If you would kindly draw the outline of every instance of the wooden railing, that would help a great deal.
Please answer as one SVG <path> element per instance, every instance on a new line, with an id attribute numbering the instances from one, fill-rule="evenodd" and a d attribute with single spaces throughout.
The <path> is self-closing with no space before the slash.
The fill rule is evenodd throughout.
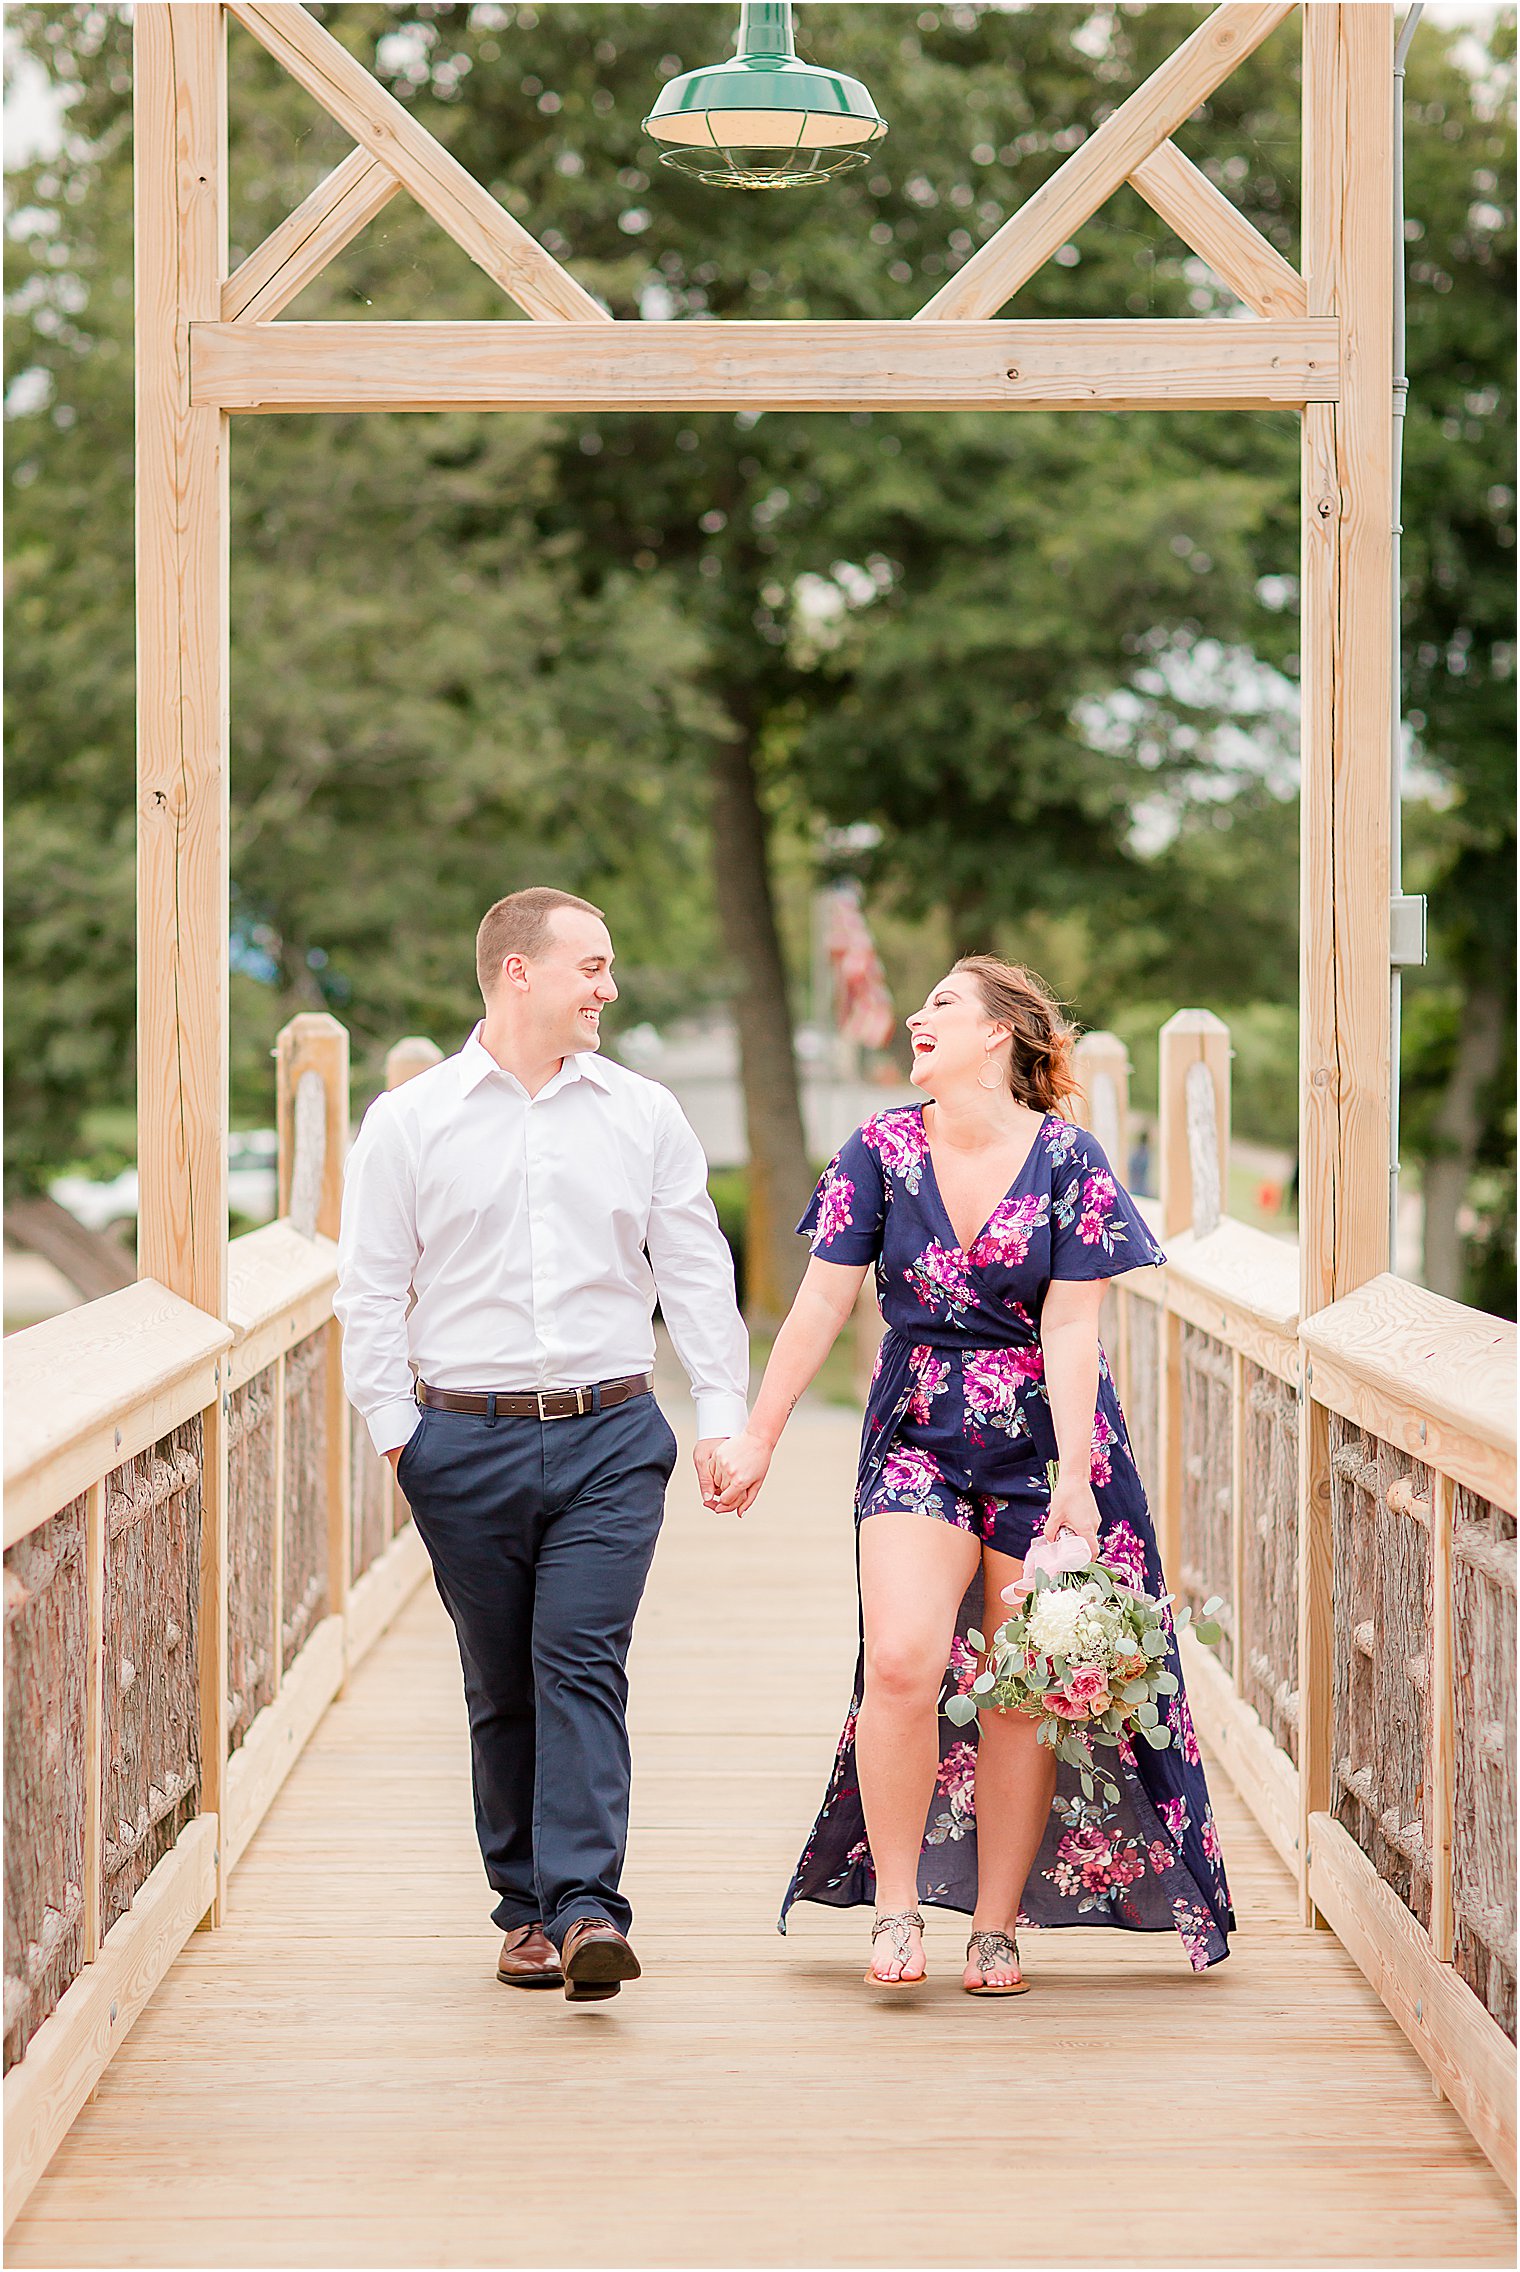
<path id="1" fill-rule="evenodd" d="M 1296 1247 L 1228 1217 L 1229 1039 L 1220 1020 L 1188 1010 L 1161 1034 L 1160 1201 L 1146 1206 L 1169 1263 L 1115 1282 L 1103 1329 L 1172 1582 L 1186 1598 L 1224 1597 L 1217 1649 L 1183 1640 L 1194 1719 L 1300 1885 L 1306 1917 L 1334 1928 L 1498 2168 L 1513 2181 L 1515 2062 L 1515 1329 L 1385 1275 L 1301 1320 Z M 333 1019 L 297 1018 L 280 1039 L 281 1219 L 232 1243 L 226 1322 L 146 1281 L 11 1338 L 6 1385 L 6 2162 L 8 2215 L 14 2215 L 154 1987 L 199 1921 L 218 1914 L 227 1880 L 327 1702 L 426 1569 L 403 1502 L 341 1394 L 331 1313 L 339 1178 L 347 1134 L 347 1037 Z M 1083 1112 L 1118 1166 L 1127 1159 L 1127 1056 L 1112 1035 L 1082 1043 Z M 392 1051 L 390 1085 L 437 1057 L 429 1043 Z"/>
<path id="2" fill-rule="evenodd" d="M 279 1036 L 280 1219 L 230 1243 L 228 1319 L 216 1320 L 148 1280 L 11 1337 L 6 1346 L 5 1430 L 6 1668 L 5 2168 L 7 2221 L 16 2214 L 122 2039 L 193 1928 L 220 1915 L 228 1881 L 293 1761 L 346 1676 L 425 1573 L 426 1562 L 391 1474 L 343 1397 L 333 1314 L 338 1206 L 349 1114 L 347 1034 L 333 1018 L 299 1016 Z M 439 1056 L 431 1043 L 407 1041 L 387 1061 L 390 1086 Z"/>
<path id="3" fill-rule="evenodd" d="M 1223 1596 L 1216 1648 L 1183 1638 L 1189 1695 L 1198 1727 L 1299 1882 L 1306 1918 L 1333 1927 L 1498 2169 L 1515 2182 L 1515 1327 L 1384 1274 L 1317 1314 L 1300 1318 L 1297 1246 L 1230 1219 L 1223 1206 L 1229 1150 L 1229 1039 L 1219 1019 L 1191 1010 L 1169 1020 L 1160 1040 L 1160 1201 L 1146 1210 L 1169 1255 L 1166 1268 L 1116 1280 L 1105 1334 L 1172 1585 L 1187 1600 Z M 1117 1088 L 1122 1159 L 1126 1065 L 1112 1036 L 1082 1045 Z"/>

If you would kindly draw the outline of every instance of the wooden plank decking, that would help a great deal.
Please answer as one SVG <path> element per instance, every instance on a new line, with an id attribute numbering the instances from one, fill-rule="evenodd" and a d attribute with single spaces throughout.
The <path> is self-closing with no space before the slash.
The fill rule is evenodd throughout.
<path id="1" fill-rule="evenodd" d="M 1332 1936 L 1301 1929 L 1279 1860 L 1216 1772 L 1215 1799 L 1242 1928 L 1229 1963 L 1195 1979 L 1173 1939 L 1080 1931 L 1030 1936 L 1031 1997 L 980 2003 L 957 1991 L 960 1920 L 930 1913 L 931 1987 L 913 1999 L 872 1999 L 861 1985 L 865 1915 L 802 1909 L 785 1942 L 772 1929 L 781 1890 L 820 1793 L 847 1696 L 854 1646 L 849 1494 L 855 1426 L 847 1414 L 801 1410 L 764 1497 L 742 1527 L 705 1515 L 681 1478 L 639 1628 L 635 1668 L 636 1786 L 628 1878 L 647 1977 L 613 2003 L 580 2008 L 500 1988 L 473 1836 L 457 1658 L 431 1587 L 414 1599 L 329 1713 L 234 1877 L 225 1928 L 193 1937 L 10 2234 L 12 2266 L 903 2266 L 927 2264 L 1497 2265 L 1514 2263 L 1512 2201 Z"/>

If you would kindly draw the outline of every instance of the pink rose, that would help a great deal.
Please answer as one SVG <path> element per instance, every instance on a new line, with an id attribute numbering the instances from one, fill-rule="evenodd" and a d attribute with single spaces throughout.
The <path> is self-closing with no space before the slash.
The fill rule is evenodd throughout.
<path id="1" fill-rule="evenodd" d="M 1066 1683 L 1066 1694 L 1074 1700 L 1084 1702 L 1092 1712 L 1099 1712 L 1107 1708 L 1107 1677 L 1094 1666 L 1081 1666 L 1071 1673 Z"/>

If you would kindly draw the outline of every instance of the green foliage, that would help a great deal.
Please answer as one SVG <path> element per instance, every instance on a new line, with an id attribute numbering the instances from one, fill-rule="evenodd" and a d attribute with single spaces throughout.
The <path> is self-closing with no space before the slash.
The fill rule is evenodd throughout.
<path id="1" fill-rule="evenodd" d="M 294 1009 L 331 1005 L 354 1031 L 359 1092 L 376 1087 L 383 1046 L 409 1029 L 454 1046 L 475 1010 L 468 938 L 488 899 L 531 878 L 589 892 L 614 921 L 627 1014 L 665 1019 L 726 989 L 708 873 L 706 774 L 717 737 L 742 736 L 755 751 L 781 872 L 793 881 L 830 862 L 829 825 L 873 821 L 880 839 L 855 860 L 912 982 L 942 938 L 1042 956 L 1083 1022 L 1126 1032 L 1144 1097 L 1146 1005 L 1207 1002 L 1236 1028 L 1236 1127 L 1292 1140 L 1297 867 L 1291 765 L 1298 509 L 1294 421 L 1286 416 L 620 416 L 242 419 L 233 428 L 234 1117 L 267 1115 L 271 1036 Z M 1156 66 L 1203 9 L 1113 10 L 1096 56 L 1088 10 L 809 6 L 809 50 L 864 78 L 893 124 L 879 160 L 814 197 L 728 197 L 658 169 L 638 124 L 661 78 L 729 51 L 729 6 L 380 7 L 364 0 L 318 13 L 620 318 L 905 317 L 1053 171 L 1089 119 Z M 10 732 L 8 1177 L 27 1184 L 78 1149 L 82 1114 L 131 1100 L 133 1073 L 130 28 L 112 9 L 13 7 L 11 36 L 73 95 L 64 154 L 13 176 L 8 320 Z M 1513 107 L 1502 57 L 1480 101 L 1450 54 L 1454 35 L 1424 26 L 1410 66 L 1411 378 L 1406 511 L 1408 694 L 1422 762 L 1445 798 L 1410 835 L 1438 955 L 1409 993 L 1410 1147 L 1432 1144 L 1475 987 L 1509 981 L 1512 510 Z M 1289 23 L 1187 123 L 1183 144 L 1288 258 L 1298 250 L 1296 24 Z M 1234 305 L 1134 193 L 1125 190 L 1017 298 L 1030 316 L 1189 315 Z M 231 27 L 231 251 L 241 259 L 345 151 L 345 139 L 238 26 Z M 295 304 L 312 318 L 512 316 L 493 286 L 403 196 Z M 1474 1256 L 1491 1307 L 1511 1239 L 1513 1135 L 1501 1064 L 1485 1088 L 1474 1166 L 1484 1228 Z"/>

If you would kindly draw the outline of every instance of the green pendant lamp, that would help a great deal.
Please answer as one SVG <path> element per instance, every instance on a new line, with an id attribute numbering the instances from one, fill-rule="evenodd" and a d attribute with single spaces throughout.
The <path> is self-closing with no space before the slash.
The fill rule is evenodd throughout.
<path id="1" fill-rule="evenodd" d="M 661 163 L 708 183 L 752 189 L 786 188 L 821 181 L 862 164 L 888 130 L 865 87 L 857 79 L 800 61 L 795 51 L 790 0 L 745 0 L 734 60 L 685 73 L 667 83 L 643 126 L 661 147 Z"/>

